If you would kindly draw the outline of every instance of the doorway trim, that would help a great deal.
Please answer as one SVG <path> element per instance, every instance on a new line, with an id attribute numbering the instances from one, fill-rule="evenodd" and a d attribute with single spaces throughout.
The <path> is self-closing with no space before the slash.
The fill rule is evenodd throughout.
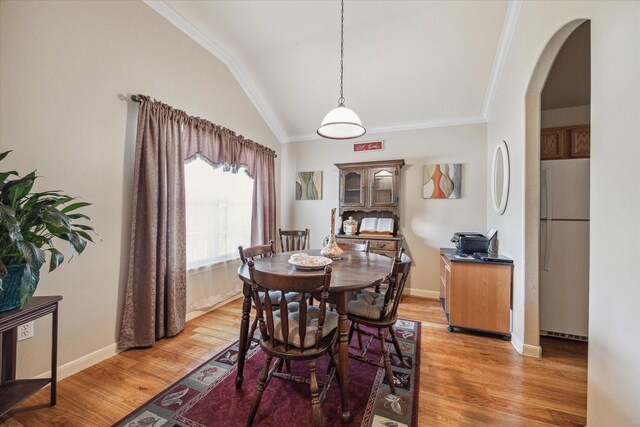
<path id="1" fill-rule="evenodd" d="M 587 19 L 577 19 L 566 24 L 556 32 L 546 46 L 540 57 L 532 74 L 525 97 L 525 241 L 524 250 L 525 272 L 525 290 L 524 337 L 523 354 L 535 357 L 541 357 L 542 351 L 540 344 L 540 277 L 539 273 L 540 257 L 540 142 L 541 116 L 541 95 L 549 73 L 558 54 L 567 39 L 579 25 L 587 21 Z"/>

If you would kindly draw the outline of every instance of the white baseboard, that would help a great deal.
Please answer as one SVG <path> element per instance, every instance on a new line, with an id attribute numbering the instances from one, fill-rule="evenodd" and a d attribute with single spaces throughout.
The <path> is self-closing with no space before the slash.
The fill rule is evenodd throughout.
<path id="1" fill-rule="evenodd" d="M 438 300 L 440 295 L 438 291 L 433 291 L 420 289 L 406 288 L 404 290 L 404 294 L 407 295 L 420 297 Z"/>
<path id="2" fill-rule="evenodd" d="M 523 345 L 522 341 L 519 340 L 519 338 L 512 334 L 511 337 L 511 343 L 518 353 L 523 354 Z"/>
<path id="3" fill-rule="evenodd" d="M 526 356 L 538 358 L 542 358 L 542 347 L 540 346 L 536 346 L 524 344 L 522 354 Z"/>
<path id="4" fill-rule="evenodd" d="M 103 348 L 81 357 L 58 367 L 57 371 L 58 381 L 81 371 L 91 366 L 109 358 L 119 353 L 120 351 L 117 347 L 117 343 L 114 343 Z M 51 370 L 43 373 L 35 378 L 47 378 L 51 377 Z"/>
<path id="5" fill-rule="evenodd" d="M 536 346 L 525 344 L 516 337 L 517 336 L 512 335 L 511 340 L 512 346 L 521 354 L 525 356 L 539 358 L 542 356 L 542 349 L 540 346 Z"/>
<path id="6" fill-rule="evenodd" d="M 200 310 L 195 310 L 190 312 L 186 314 L 186 321 L 189 321 L 193 319 L 209 312 L 230 302 L 236 299 L 243 297 L 242 291 L 239 293 L 235 294 L 228 298 L 224 300 L 217 303 L 211 307 L 206 309 Z"/>
<path id="7" fill-rule="evenodd" d="M 117 347 L 117 343 L 112 344 L 76 359 L 58 367 L 57 373 L 59 381 L 81 371 L 91 366 L 109 358 L 117 354 L 121 351 Z M 219 303 L 210 309 L 191 312 L 186 316 L 186 320 L 188 321 L 242 296 L 242 294 L 231 296 L 226 300 Z M 51 375 L 51 371 L 49 370 L 37 376 L 36 378 L 49 378 Z"/>

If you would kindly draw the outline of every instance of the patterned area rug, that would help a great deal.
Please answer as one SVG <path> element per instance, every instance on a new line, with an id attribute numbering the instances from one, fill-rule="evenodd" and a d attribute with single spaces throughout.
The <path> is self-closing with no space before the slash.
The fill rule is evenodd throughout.
<path id="1" fill-rule="evenodd" d="M 246 424 L 247 417 L 260 372 L 265 362 L 265 356 L 256 343 L 252 343 L 244 368 L 244 382 L 241 390 L 235 390 L 235 379 L 238 342 L 224 350 L 114 425 L 132 427 L 177 427 L 242 426 Z M 419 375 L 420 322 L 408 320 L 397 320 L 396 331 L 403 353 L 404 365 L 395 352 L 393 345 L 389 345 L 397 395 L 390 395 L 384 369 L 349 359 L 349 406 L 353 416 L 352 426 L 417 426 Z M 264 393 L 254 422 L 254 426 L 293 426 L 300 427 L 310 425 L 311 405 L 308 385 L 273 378 Z M 338 382 L 334 379 L 322 408 L 326 426 L 340 426 L 340 395 Z M 303 362 L 292 362 L 291 369 L 294 374 L 308 376 L 307 364 Z M 324 381 L 328 355 L 317 362 L 318 381 Z M 373 340 L 366 357 L 381 358 L 379 340 Z M 358 340 L 354 334 L 349 350 L 358 353 Z"/>

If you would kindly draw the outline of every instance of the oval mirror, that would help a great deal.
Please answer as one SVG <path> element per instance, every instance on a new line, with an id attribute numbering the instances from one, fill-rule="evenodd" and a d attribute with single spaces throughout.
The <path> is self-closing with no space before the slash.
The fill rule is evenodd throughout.
<path id="1" fill-rule="evenodd" d="M 507 146 L 505 141 L 501 141 L 495 148 L 493 159 L 492 174 L 491 176 L 492 180 L 491 188 L 493 205 L 495 212 L 501 215 L 505 212 L 508 197 L 509 185 L 509 177 L 510 173 L 509 168 L 509 158 Z"/>

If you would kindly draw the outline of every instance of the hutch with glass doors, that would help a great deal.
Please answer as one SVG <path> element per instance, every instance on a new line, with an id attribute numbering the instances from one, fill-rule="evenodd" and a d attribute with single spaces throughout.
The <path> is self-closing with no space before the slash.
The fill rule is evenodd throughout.
<path id="1" fill-rule="evenodd" d="M 351 217 L 358 222 L 357 233 L 346 235 L 342 226 L 336 237 L 337 242 L 354 243 L 360 243 L 364 240 L 369 240 L 370 251 L 391 256 L 395 256 L 402 245 L 403 236 L 399 235 L 399 216 L 401 177 L 401 169 L 405 163 L 403 159 L 395 160 L 334 164 L 340 170 L 339 193 L 339 214 L 343 222 Z"/>

